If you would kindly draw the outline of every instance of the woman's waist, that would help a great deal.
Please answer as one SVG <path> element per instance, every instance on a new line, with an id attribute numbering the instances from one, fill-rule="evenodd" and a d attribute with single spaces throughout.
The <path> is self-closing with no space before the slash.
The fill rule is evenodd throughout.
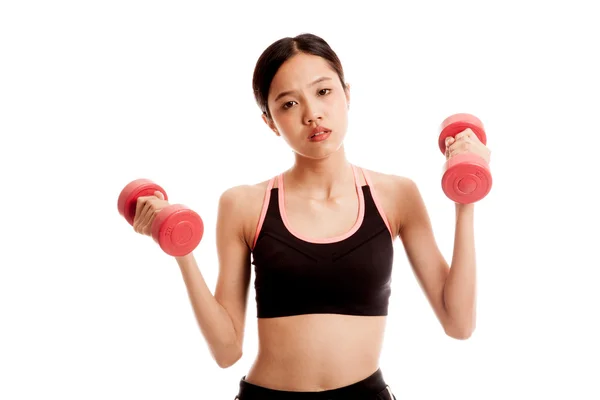
<path id="1" fill-rule="evenodd" d="M 337 315 L 308 315 L 285 318 L 259 320 L 259 350 L 257 358 L 247 376 L 248 381 L 265 386 L 282 385 L 281 390 L 317 391 L 346 385 L 368 375 L 378 368 L 385 327 L 385 317 L 356 317 Z"/>
<path id="2" fill-rule="evenodd" d="M 332 359 L 325 359 L 319 357 L 309 360 L 305 359 L 300 362 L 294 362 L 290 360 L 273 360 L 259 354 L 252 366 L 244 378 L 249 383 L 270 389 L 287 391 L 314 392 L 329 390 L 347 386 L 359 381 L 370 375 L 379 368 L 379 358 L 377 354 L 366 357 L 338 356 Z"/>
<path id="3" fill-rule="evenodd" d="M 272 359 L 290 359 L 295 360 L 302 357 L 317 358 L 320 354 L 329 355 L 347 352 L 351 354 L 364 353 L 371 354 L 379 351 L 383 341 L 386 321 L 386 317 L 378 316 L 373 317 L 365 316 L 356 316 L 333 314 L 308 314 L 281 318 L 259 319 L 258 324 L 259 352 Z"/>

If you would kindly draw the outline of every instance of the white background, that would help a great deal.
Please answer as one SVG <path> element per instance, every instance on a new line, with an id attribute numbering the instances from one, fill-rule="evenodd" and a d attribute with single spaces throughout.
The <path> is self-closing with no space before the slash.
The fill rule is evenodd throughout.
<path id="1" fill-rule="evenodd" d="M 489 196 L 476 205 L 476 240 L 478 263 L 478 326 L 467 342 L 445 337 L 409 267 L 400 242 L 396 246 L 393 292 L 381 369 L 399 399 L 540 399 L 544 398 L 599 399 L 598 305 L 598 176 L 600 77 L 598 13 L 591 2 L 476 1 L 391 3 L 370 2 L 264 1 L 251 2 L 65 1 L 8 1 L 0 5 L 0 172 L 1 184 L 0 299 L 0 399 L 232 399 L 257 350 L 254 291 L 250 295 L 244 357 L 225 371 L 215 364 L 197 327 L 177 265 L 150 238 L 137 235 L 117 212 L 117 195 L 126 183 L 141 176 L 163 184 L 172 201 L 185 204 L 202 214 L 207 231 L 195 254 L 203 274 L 213 291 L 218 271 L 214 235 L 218 196 L 230 186 L 264 181 L 288 167 L 293 160 L 291 150 L 264 125 L 252 96 L 251 79 L 256 59 L 269 44 L 280 38 L 310 31 L 326 39 L 342 60 L 353 95 L 346 148 L 350 161 L 368 168 L 409 177 L 417 182 L 427 205 L 440 249 L 450 261 L 454 230 L 454 207 L 439 188 L 444 158 L 436 144 L 439 123 L 453 112 L 471 112 L 483 120 L 488 134 L 494 185 Z"/>

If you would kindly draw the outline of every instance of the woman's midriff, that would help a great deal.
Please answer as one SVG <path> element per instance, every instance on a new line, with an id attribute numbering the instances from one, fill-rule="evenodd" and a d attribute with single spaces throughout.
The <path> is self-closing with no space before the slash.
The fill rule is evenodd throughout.
<path id="1" fill-rule="evenodd" d="M 385 317 L 370 317 L 322 314 L 258 320 L 259 349 L 257 357 L 245 379 L 249 383 L 277 390 L 296 391 L 317 391 L 328 390 L 352 384 L 369 376 L 378 369 L 386 321 Z"/>

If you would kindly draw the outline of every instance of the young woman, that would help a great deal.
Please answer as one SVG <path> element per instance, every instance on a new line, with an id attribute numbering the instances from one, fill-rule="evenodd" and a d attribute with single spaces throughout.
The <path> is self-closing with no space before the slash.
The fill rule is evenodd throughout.
<path id="1" fill-rule="evenodd" d="M 324 40 L 310 33 L 276 41 L 266 49 L 257 62 L 253 80 L 254 93 L 265 123 L 272 132 L 286 141 L 295 154 L 295 162 L 289 169 L 265 182 L 229 188 L 220 197 L 217 227 L 219 274 L 214 297 L 203 278 L 192 254 L 176 258 L 185 282 L 198 324 L 216 362 L 223 368 L 233 365 L 242 355 L 247 300 L 252 264 L 255 269 L 255 284 L 259 337 L 259 351 L 251 369 L 240 381 L 237 396 L 239 400 L 272 399 L 394 399 L 392 391 L 384 379 L 379 363 L 387 315 L 393 259 L 393 240 L 400 237 L 417 277 L 446 334 L 457 339 L 467 339 L 475 329 L 476 294 L 473 222 L 474 205 L 456 204 L 456 224 L 454 253 L 450 267 L 441 254 L 435 242 L 427 211 L 416 185 L 409 178 L 372 171 L 352 164 L 346 157 L 343 144 L 347 129 L 350 93 L 339 58 Z M 168 204 L 158 192 L 155 197 L 140 198 L 134 230 L 149 236 L 154 213 Z M 489 160 L 489 151 L 468 129 L 447 142 L 447 158 L 466 151 L 474 152 Z"/>

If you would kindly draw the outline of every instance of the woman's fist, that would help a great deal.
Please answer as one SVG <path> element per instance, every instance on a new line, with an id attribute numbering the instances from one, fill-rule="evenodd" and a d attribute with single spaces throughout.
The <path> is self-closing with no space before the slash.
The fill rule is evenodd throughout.
<path id="1" fill-rule="evenodd" d="M 152 224 L 156 216 L 161 210 L 169 205 L 168 201 L 165 200 L 163 194 L 159 191 L 155 191 L 153 196 L 142 196 L 137 199 L 135 215 L 133 225 L 135 232 L 145 235 L 150 236 L 152 235 Z"/>
<path id="2" fill-rule="evenodd" d="M 446 147 L 446 160 L 458 154 L 465 153 L 471 153 L 479 156 L 489 164 L 491 151 L 481 142 L 476 134 L 469 128 L 459 133 L 454 137 L 447 137 L 445 141 Z"/>

